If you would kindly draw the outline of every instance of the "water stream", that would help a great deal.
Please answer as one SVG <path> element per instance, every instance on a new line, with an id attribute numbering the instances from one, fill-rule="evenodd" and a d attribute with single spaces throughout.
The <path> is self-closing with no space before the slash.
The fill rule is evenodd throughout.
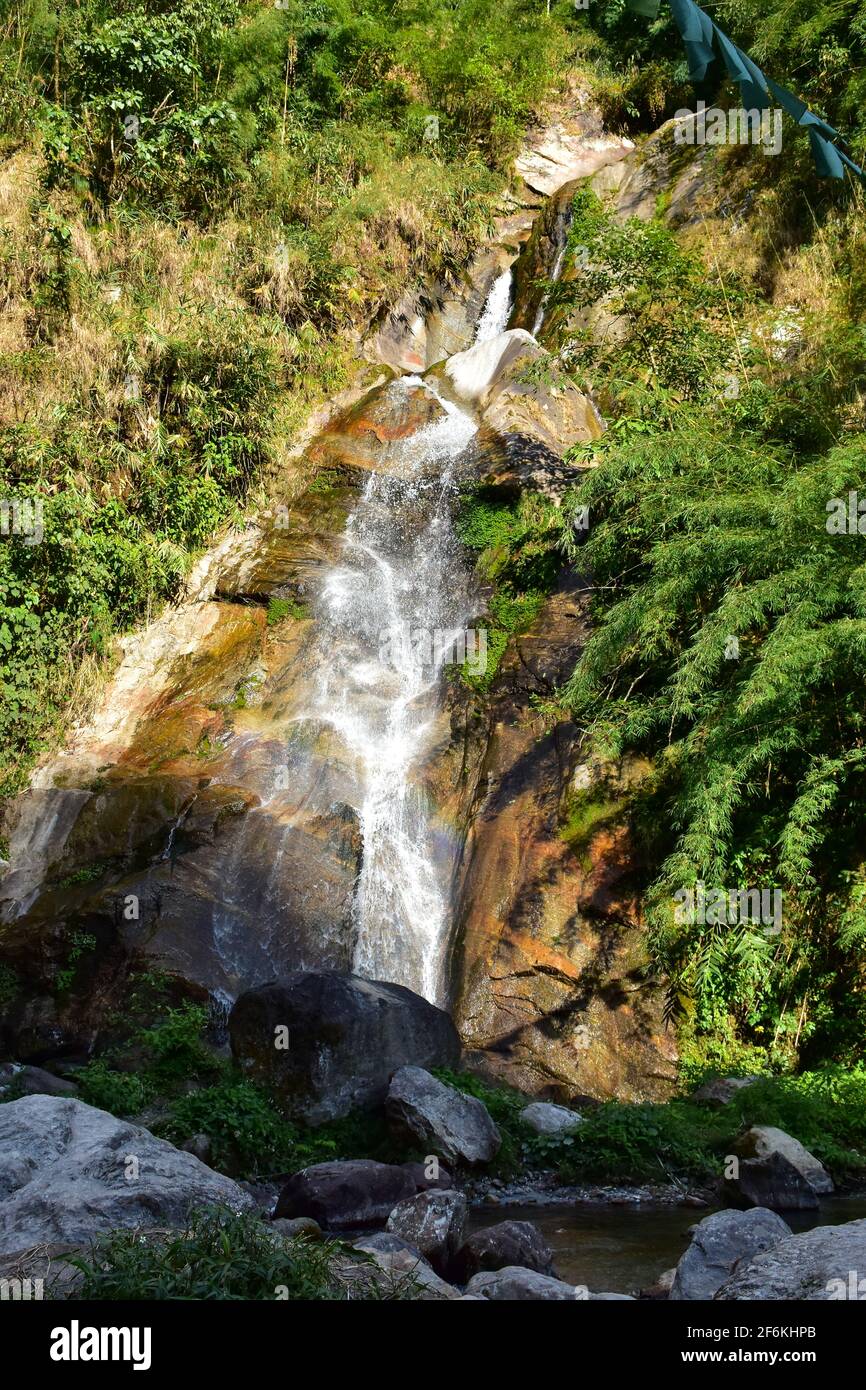
<path id="1" fill-rule="evenodd" d="M 415 377 L 404 377 L 388 389 L 396 394 L 418 386 L 436 396 L 441 417 L 395 447 L 386 469 L 371 475 L 347 523 L 340 562 L 330 571 L 315 604 L 317 640 L 312 701 L 300 718 L 332 729 L 356 775 L 363 854 L 354 905 L 356 939 L 353 969 L 360 975 L 403 984 L 435 1002 L 444 1000 L 444 965 L 449 925 L 449 868 L 432 831 L 425 796 L 414 780 L 433 733 L 442 667 L 454 656 L 473 606 L 468 572 L 451 526 L 457 462 L 477 428 L 472 418 Z"/>
<path id="2" fill-rule="evenodd" d="M 512 297 L 513 281 L 513 270 L 509 267 L 496 278 L 490 290 L 481 315 L 478 322 L 474 341 L 476 345 L 490 340 L 505 331 L 510 314 Z"/>

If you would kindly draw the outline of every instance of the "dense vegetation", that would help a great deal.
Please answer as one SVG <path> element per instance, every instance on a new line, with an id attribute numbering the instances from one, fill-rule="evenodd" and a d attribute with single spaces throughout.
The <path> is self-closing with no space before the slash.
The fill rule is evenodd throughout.
<path id="1" fill-rule="evenodd" d="M 10 0 L 0 20 L 0 498 L 41 504 L 39 544 L 5 535 L 0 548 L 0 794 L 16 789 L 61 714 L 87 696 L 90 673 L 114 632 L 140 619 L 177 590 L 192 554 L 245 503 L 292 485 L 279 464 L 311 401 L 331 394 L 356 364 L 351 342 L 416 276 L 461 262 L 487 226 L 505 181 L 503 172 L 529 117 L 559 81 L 572 46 L 564 22 L 525 0 L 464 4 L 270 0 Z"/>
<path id="2" fill-rule="evenodd" d="M 340 1273 L 340 1264 L 361 1263 L 361 1257 L 336 1242 L 319 1244 L 302 1239 L 287 1241 L 274 1234 L 258 1214 L 235 1213 L 224 1207 L 195 1212 L 187 1231 L 147 1233 L 119 1231 L 97 1241 L 88 1256 L 71 1261 L 81 1272 L 80 1296 L 88 1300 L 273 1300 L 333 1301 L 347 1298 L 347 1278 Z M 388 1300 L 412 1298 L 414 1282 L 403 1278 L 387 1291 Z M 374 1285 L 370 1290 L 359 1290 L 357 1296 L 376 1299 L 386 1296 Z"/>
<path id="3" fill-rule="evenodd" d="M 607 0 L 576 14 L 568 4 L 358 0 L 115 0 L 7 0 L 0 24 L 0 497 L 39 504 L 40 541 L 20 534 L 0 541 L 0 793 L 16 789 L 60 718 L 68 716 L 117 630 L 139 621 L 179 588 L 192 554 L 244 506 L 291 486 L 285 450 L 311 401 L 336 389 L 350 370 L 353 340 L 412 278 L 462 260 L 487 227 L 522 127 L 575 62 L 611 124 L 647 130 L 693 95 L 667 9 L 652 23 Z M 715 153 L 716 215 L 676 239 L 658 220 L 620 226 L 584 191 L 574 203 L 572 272 L 553 291 L 549 345 L 578 382 L 592 384 L 612 428 L 574 461 L 593 466 L 563 512 L 588 505 L 592 521 L 585 547 L 548 507 L 471 498 L 460 529 L 492 585 L 489 684 L 510 635 L 531 623 L 553 578 L 554 539 L 598 582 L 598 629 L 554 711 L 577 719 L 601 759 L 639 751 L 654 768 L 631 809 L 658 871 L 646 888 L 655 963 L 672 979 L 671 1006 L 684 1025 L 688 1065 L 788 1066 L 859 1057 L 865 1023 L 866 871 L 859 834 L 866 803 L 863 731 L 864 569 L 861 534 L 828 532 L 826 504 L 864 486 L 866 362 L 866 223 L 862 189 L 817 181 L 806 141 L 788 128 L 780 160 L 750 160 L 742 149 Z M 866 18 L 857 0 L 800 5 L 722 0 L 714 16 L 765 68 L 845 133 L 862 163 L 866 136 Z M 690 927 L 673 919 L 672 893 L 695 882 L 782 890 L 786 909 L 779 937 L 737 923 Z M 597 342 L 587 314 L 602 299 L 623 330 Z M 172 1117 L 178 1134 L 200 1122 L 193 1099 Z"/>
<path id="4" fill-rule="evenodd" d="M 861 836 L 866 800 L 862 666 L 866 612 L 863 535 L 856 525 L 830 523 L 866 478 L 864 200 L 860 186 L 820 183 L 793 135 L 774 173 L 735 147 L 705 164 L 705 221 L 675 237 L 663 224 L 664 200 L 654 221 L 618 223 L 586 189 L 575 197 L 568 271 L 554 291 L 548 343 L 598 394 L 611 427 L 602 442 L 575 451 L 574 460 L 591 468 L 568 506 L 590 509 L 589 536 L 563 527 L 565 551 L 597 581 L 597 628 L 561 698 L 601 761 L 633 752 L 648 758 L 653 769 L 631 807 L 634 825 L 657 868 L 646 895 L 654 958 L 672 982 L 671 1007 L 684 1027 L 687 1063 L 769 1067 L 861 1057 L 866 1015 L 866 873 Z M 821 55 L 802 93 L 863 144 L 862 64 L 840 76 L 838 65 L 863 52 L 863 15 L 851 5 L 828 9 L 807 5 L 797 41 Z M 710 887 L 780 889 L 784 906 L 781 933 L 741 920 L 687 923 L 675 912 L 674 894 L 701 882 Z M 725 6 L 733 33 L 784 81 L 799 69 L 779 7 Z M 654 63 L 674 91 L 677 66 L 661 56 L 666 24 L 636 42 L 637 66 L 616 67 L 630 81 Z M 639 19 L 618 12 L 612 35 L 638 34 Z M 593 333 L 599 303 L 618 331 Z"/>

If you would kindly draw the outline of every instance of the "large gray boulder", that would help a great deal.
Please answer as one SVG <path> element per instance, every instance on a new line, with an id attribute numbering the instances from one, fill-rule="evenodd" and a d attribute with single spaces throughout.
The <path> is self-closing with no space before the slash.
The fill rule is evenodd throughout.
<path id="1" fill-rule="evenodd" d="M 538 1134 L 545 1135 L 554 1135 L 571 1132 L 584 1121 L 581 1115 L 562 1106 L 547 1102 L 532 1102 L 521 1110 L 519 1119 Z"/>
<path id="2" fill-rule="evenodd" d="M 296 971 L 281 979 L 241 994 L 230 1014 L 229 1029 L 233 1054 L 246 1075 L 274 1089 L 287 1115 L 313 1125 L 344 1116 L 354 1109 L 375 1107 L 384 1100 L 392 1074 L 407 1063 L 425 1067 L 456 1065 L 460 1055 L 460 1040 L 450 1016 L 405 987 L 329 971 Z"/>
<path id="3" fill-rule="evenodd" d="M 834 1301 L 847 1299 L 866 1300 L 866 1218 L 840 1225 L 819 1227 L 804 1234 L 790 1236 L 750 1259 L 740 1261 L 730 1277 L 716 1293 L 715 1298 L 722 1301 L 777 1300 Z"/>
<path id="4" fill-rule="evenodd" d="M 730 1276 L 739 1260 L 749 1258 L 771 1247 L 791 1234 L 789 1226 L 774 1211 L 758 1208 L 748 1211 L 721 1211 L 706 1217 L 695 1228 L 690 1245 L 678 1263 L 669 1296 L 672 1301 L 710 1299 Z"/>
<path id="5" fill-rule="evenodd" d="M 579 1298 L 586 1299 L 586 1293 L 565 1282 L 523 1267 L 512 1266 L 493 1271 L 482 1272 L 473 1276 L 466 1285 L 466 1293 L 484 1298 L 490 1301 L 574 1301 Z"/>
<path id="6" fill-rule="evenodd" d="M 400 1237 L 427 1259 L 436 1271 L 445 1274 L 449 1271 L 453 1258 L 462 1243 L 467 1215 L 467 1201 L 463 1194 L 455 1190 L 440 1190 L 432 1189 L 400 1202 L 389 1215 L 386 1225 L 386 1231 Z"/>
<path id="7" fill-rule="evenodd" d="M 401 1166 L 384 1164 L 371 1160 L 330 1161 L 307 1167 L 292 1176 L 281 1191 L 274 1214 L 276 1218 L 310 1217 L 326 1229 L 360 1228 L 384 1223 L 396 1205 L 417 1192 L 412 1176 Z"/>
<path id="8" fill-rule="evenodd" d="M 734 1146 L 736 1154 L 749 1159 L 765 1159 L 777 1153 L 782 1155 L 795 1167 L 816 1194 L 824 1195 L 832 1192 L 834 1186 L 831 1177 L 819 1160 L 796 1139 L 777 1127 L 761 1125 L 755 1125 L 739 1138 Z"/>
<path id="9" fill-rule="evenodd" d="M 45 1244 L 87 1245 L 93 1237 L 117 1228 L 184 1226 L 192 1209 L 219 1202 L 239 1211 L 252 1208 L 252 1199 L 237 1184 L 139 1126 L 135 1126 L 73 1098 L 33 1095 L 0 1105 L 0 1254 Z"/>
<path id="10" fill-rule="evenodd" d="M 739 1158 L 736 1172 L 724 1179 L 723 1188 L 725 1199 L 732 1205 L 745 1208 L 763 1207 L 778 1211 L 791 1210 L 813 1210 L 819 1207 L 818 1195 L 799 1170 L 781 1152 L 772 1152 L 760 1158 Z"/>
<path id="11" fill-rule="evenodd" d="M 501 1145 L 501 1135 L 482 1102 L 446 1085 L 418 1066 L 406 1066 L 396 1072 L 387 1094 L 385 1108 L 390 1130 L 397 1139 L 424 1147 L 452 1162 L 472 1165 L 491 1162 Z"/>
<path id="12" fill-rule="evenodd" d="M 481 1272 L 498 1270 L 510 1266 L 520 1266 L 552 1277 L 554 1273 L 551 1251 L 535 1225 L 528 1221 L 507 1220 L 474 1232 L 469 1236 L 458 1253 L 455 1265 L 455 1278 L 464 1282 Z"/>

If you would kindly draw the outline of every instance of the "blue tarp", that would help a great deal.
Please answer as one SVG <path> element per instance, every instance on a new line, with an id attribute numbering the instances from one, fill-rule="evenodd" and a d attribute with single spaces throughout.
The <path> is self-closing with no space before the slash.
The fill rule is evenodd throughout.
<path id="1" fill-rule="evenodd" d="M 696 83 L 702 82 L 713 64 L 721 57 L 729 74 L 739 85 L 743 106 L 746 110 L 767 110 L 774 101 L 801 126 L 807 129 L 817 170 L 823 176 L 842 178 L 846 168 L 866 181 L 866 174 L 835 142 L 839 133 L 810 111 L 802 101 L 772 79 L 766 77 L 758 66 L 722 32 L 711 18 L 692 0 L 669 0 L 672 13 L 683 40 L 687 56 L 690 79 Z M 625 0 L 629 9 L 650 19 L 658 16 L 660 0 Z"/>

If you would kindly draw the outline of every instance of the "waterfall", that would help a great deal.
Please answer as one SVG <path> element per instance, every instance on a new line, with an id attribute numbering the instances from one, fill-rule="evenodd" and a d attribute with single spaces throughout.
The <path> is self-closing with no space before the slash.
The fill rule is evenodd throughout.
<path id="1" fill-rule="evenodd" d="M 563 244 L 557 253 L 551 273 L 550 282 L 545 291 L 533 324 L 532 334 L 534 338 L 542 328 L 551 290 L 558 281 L 560 277 L 568 245 L 568 233 L 566 228 Z"/>
<path id="2" fill-rule="evenodd" d="M 356 934 L 354 970 L 364 976 L 404 984 L 433 1001 L 443 1001 L 450 900 L 447 852 L 433 831 L 423 792 L 414 779 L 434 732 L 440 676 L 472 612 L 471 581 L 450 523 L 457 461 L 477 428 L 469 416 L 418 379 L 406 376 L 388 389 L 397 396 L 411 387 L 429 390 L 439 404 L 441 417 L 395 447 L 387 469 L 371 475 L 347 523 L 340 562 L 329 572 L 318 597 L 315 694 L 304 718 L 329 726 L 337 735 L 356 778 L 363 853 L 354 906 Z"/>
<path id="3" fill-rule="evenodd" d="M 510 266 L 496 278 L 490 290 L 478 322 L 474 341 L 476 345 L 497 336 L 505 330 L 510 315 L 513 276 Z"/>

